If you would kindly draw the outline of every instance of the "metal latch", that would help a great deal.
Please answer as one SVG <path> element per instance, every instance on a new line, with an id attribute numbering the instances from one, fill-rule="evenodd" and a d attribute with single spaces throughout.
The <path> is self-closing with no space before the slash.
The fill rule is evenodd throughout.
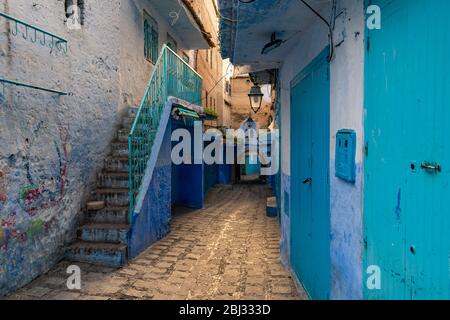
<path id="1" fill-rule="evenodd" d="M 442 170 L 441 166 L 439 164 L 423 163 L 421 166 L 422 169 L 432 172 L 441 172 Z"/>

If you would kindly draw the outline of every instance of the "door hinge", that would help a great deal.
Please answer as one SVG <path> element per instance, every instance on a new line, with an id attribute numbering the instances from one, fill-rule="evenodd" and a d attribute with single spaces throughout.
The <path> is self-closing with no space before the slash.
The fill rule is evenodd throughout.
<path id="1" fill-rule="evenodd" d="M 369 144 L 367 141 L 364 146 L 364 154 L 367 158 L 369 154 Z"/>

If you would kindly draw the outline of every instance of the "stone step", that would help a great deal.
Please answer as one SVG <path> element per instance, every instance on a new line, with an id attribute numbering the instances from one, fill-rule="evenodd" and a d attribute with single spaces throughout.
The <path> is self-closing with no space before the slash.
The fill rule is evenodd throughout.
<path id="1" fill-rule="evenodd" d="M 128 142 L 128 138 L 130 130 L 126 128 L 122 128 L 117 131 L 116 136 L 117 140 L 121 142 Z"/>
<path id="2" fill-rule="evenodd" d="M 117 157 L 124 157 L 129 155 L 128 143 L 126 142 L 122 142 L 115 140 L 117 141 L 112 142 L 111 147 L 111 152 L 112 156 Z"/>
<path id="3" fill-rule="evenodd" d="M 100 210 L 87 210 L 84 216 L 86 223 L 106 223 L 127 224 L 129 221 L 129 206 L 124 206 L 122 207 L 106 207 Z"/>
<path id="4" fill-rule="evenodd" d="M 65 256 L 67 260 L 77 262 L 82 262 L 111 267 L 120 267 L 125 265 L 127 261 L 127 245 L 123 244 L 97 243 L 78 241 L 70 246 L 66 251 Z"/>
<path id="5" fill-rule="evenodd" d="M 104 168 L 106 171 L 113 172 L 128 172 L 129 168 L 129 159 L 128 155 L 124 156 L 115 156 L 117 157 L 111 156 L 106 158 L 105 161 Z"/>
<path id="6" fill-rule="evenodd" d="M 123 129 L 128 131 L 128 133 L 130 132 L 135 119 L 130 117 L 125 117 L 122 122 Z M 156 125 L 156 124 L 155 120 L 149 119 L 149 123 L 147 123 L 144 125 L 141 123 L 137 124 L 136 128 L 142 129 L 143 128 L 155 127 Z"/>
<path id="7" fill-rule="evenodd" d="M 100 210 L 104 208 L 105 207 L 105 203 L 104 201 L 92 200 L 93 201 L 88 201 L 86 204 L 86 209 L 89 210 Z"/>
<path id="8" fill-rule="evenodd" d="M 97 181 L 97 185 L 100 187 L 105 188 L 129 188 L 129 173 L 127 172 L 119 172 L 121 171 L 110 172 L 104 171 L 98 175 Z"/>
<path id="9" fill-rule="evenodd" d="M 129 204 L 129 189 L 127 188 L 98 188 L 96 191 L 96 199 L 99 200 L 105 201 L 107 207 L 108 206 L 128 206 Z"/>
<path id="10" fill-rule="evenodd" d="M 129 225 L 127 224 L 103 223 L 88 223 L 83 225 L 79 228 L 77 233 L 78 239 L 87 242 L 119 243 L 126 244 L 127 242 L 127 236 Z"/>
<path id="11" fill-rule="evenodd" d="M 128 157 L 129 155 L 129 151 L 128 142 L 122 142 L 116 140 L 116 141 L 112 142 L 111 149 L 111 156 L 114 157 Z M 133 153 L 135 157 L 136 156 L 143 155 L 145 154 L 145 150 L 150 148 L 148 143 L 146 147 L 141 146 L 142 149 L 140 150 L 135 149 Z"/>

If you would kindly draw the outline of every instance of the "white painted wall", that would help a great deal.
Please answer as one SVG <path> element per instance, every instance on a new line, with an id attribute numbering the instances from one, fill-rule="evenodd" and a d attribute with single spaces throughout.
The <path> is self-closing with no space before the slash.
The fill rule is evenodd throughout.
<path id="1" fill-rule="evenodd" d="M 336 57 L 331 66 L 331 75 L 330 152 L 330 188 L 331 210 L 331 247 L 332 279 L 331 297 L 337 299 L 362 299 L 363 281 L 362 259 L 363 251 L 363 165 L 364 125 L 363 121 L 364 99 L 364 30 L 365 24 L 363 0 L 346 0 L 341 2 L 347 13 L 344 20 L 338 19 L 335 32 L 336 41 L 340 41 L 340 34 L 345 33 L 345 42 L 336 49 Z M 355 184 L 349 184 L 336 177 L 334 173 L 335 159 L 336 134 L 338 129 L 355 129 L 357 134 L 356 165 L 357 176 Z"/>
<path id="2" fill-rule="evenodd" d="M 153 66 L 144 56 L 144 45 L 143 14 L 144 10 L 157 21 L 159 34 L 159 52 L 167 41 L 167 34 L 174 38 L 178 46 L 178 53 L 181 57 L 183 49 L 189 48 L 189 44 L 183 42 L 182 35 L 177 34 L 169 24 L 170 16 L 161 16 L 151 5 L 151 1 L 145 0 L 129 0 L 122 2 L 120 9 L 120 67 L 121 107 L 132 105 L 137 105 L 141 102 L 142 95 L 149 80 Z M 190 65 L 194 67 L 195 56 L 194 55 L 194 50 L 185 50 L 190 58 Z"/>
<path id="3" fill-rule="evenodd" d="M 179 49 L 190 44 L 183 44 L 179 36 L 167 26 L 167 17 L 158 16 L 149 6 L 150 0 L 130 0 L 86 1 L 85 23 L 81 30 L 70 30 L 65 26 L 64 0 L 0 0 L 0 10 L 18 18 L 64 37 L 69 41 L 68 54 L 62 54 L 32 43 L 19 36 L 11 36 L 4 19 L 0 17 L 0 77 L 21 81 L 70 92 L 71 96 L 61 97 L 31 89 L 0 85 L 0 296 L 26 283 L 49 269 L 62 257 L 65 246 L 73 240 L 80 210 L 92 187 L 96 174 L 102 167 L 123 112 L 129 106 L 139 104 L 150 76 L 151 66 L 144 58 L 144 43 L 142 13 L 144 6 L 160 24 L 160 48 L 166 40 L 167 30 L 178 42 Z"/>
<path id="4" fill-rule="evenodd" d="M 50 0 L 2 0 L 2 11 L 66 38 L 70 42 L 67 56 L 24 40 L 21 35 L 15 37 L 10 35 L 2 18 L 1 27 L 0 76 L 29 83 L 70 92 L 71 96 L 61 97 L 35 90 L 10 86 L 0 87 L 0 91 L 6 98 L 0 109 L 0 160 L 7 199 L 0 204 L 1 233 L 0 246 L 0 295 L 12 288 L 23 285 L 41 273 L 47 271 L 62 255 L 64 247 L 73 237 L 78 215 L 91 181 L 101 166 L 114 132 L 114 125 L 118 121 L 117 114 L 119 91 L 119 70 L 120 46 L 114 45 L 119 33 L 119 0 L 111 0 L 108 7 L 99 1 L 88 1 L 85 24 L 82 30 L 68 30 L 65 25 L 64 1 Z M 36 190 L 34 194 L 27 191 Z"/>
<path id="5" fill-rule="evenodd" d="M 341 34 L 345 30 L 345 41 L 335 49 L 335 57 L 330 66 L 331 98 L 330 115 L 330 158 L 331 220 L 332 235 L 331 249 L 332 271 L 332 280 L 331 297 L 335 299 L 357 299 L 362 298 L 362 181 L 363 137 L 364 49 L 364 21 L 363 0 L 340 0 L 338 8 L 347 10 L 345 19 L 338 18 L 334 32 L 336 45 L 341 38 Z M 290 157 L 290 81 L 309 64 L 328 44 L 327 28 L 320 20 L 302 33 L 295 39 L 299 43 L 286 58 L 280 71 L 281 97 L 281 145 L 282 190 L 281 194 L 282 216 L 282 255 L 284 263 L 288 262 L 289 251 L 290 227 L 289 218 L 290 208 L 285 208 L 291 200 L 284 197 L 289 197 L 290 187 Z M 358 173 L 356 185 L 350 185 L 334 177 L 335 141 L 336 131 L 344 128 L 355 129 L 358 137 L 357 153 Z M 358 31 L 360 36 L 354 36 Z"/>

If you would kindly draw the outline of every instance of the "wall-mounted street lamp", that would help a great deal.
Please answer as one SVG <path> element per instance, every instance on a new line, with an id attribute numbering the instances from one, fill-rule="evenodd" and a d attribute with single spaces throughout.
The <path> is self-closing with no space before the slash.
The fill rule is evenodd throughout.
<path id="1" fill-rule="evenodd" d="M 265 55 L 276 49 L 281 46 L 284 42 L 283 40 L 279 39 L 277 39 L 275 31 L 271 36 L 271 41 L 264 46 L 261 53 L 263 55 Z"/>
<path id="2" fill-rule="evenodd" d="M 251 89 L 249 94 L 248 94 L 250 102 L 251 109 L 256 113 L 260 110 L 264 94 L 263 94 L 260 86 L 256 85 L 254 85 Z"/>

